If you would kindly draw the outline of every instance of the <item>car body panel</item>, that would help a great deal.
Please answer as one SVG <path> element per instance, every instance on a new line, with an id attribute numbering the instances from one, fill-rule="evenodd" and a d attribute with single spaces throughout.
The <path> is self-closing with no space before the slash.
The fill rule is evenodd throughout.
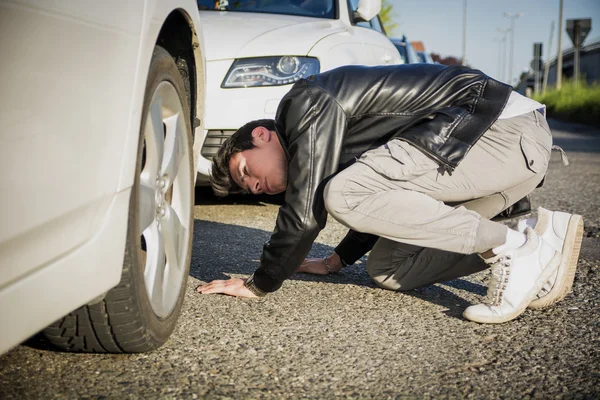
<path id="1" fill-rule="evenodd" d="M 201 11 L 203 30 L 210 38 L 206 44 L 207 62 L 239 58 L 256 57 L 291 54 L 296 55 L 306 55 L 316 42 L 325 36 L 344 31 L 345 27 L 339 20 L 335 20 L 285 15 L 238 12 L 225 12 Z M 243 32 L 243 37 L 239 34 Z"/>
<path id="2" fill-rule="evenodd" d="M 2 3 L 3 56 L 0 65 L 3 77 L 0 86 L 5 99 L 0 108 L 0 163 L 5 171 L 16 171 L 13 175 L 3 174 L 0 178 L 0 186 L 12 188 L 3 197 L 0 213 L 0 253 L 5 261 L 0 279 L 0 287 L 42 265 L 45 260 L 55 259 L 88 240 L 97 229 L 110 203 L 105 198 L 116 192 L 121 165 L 124 135 L 116 136 L 113 143 L 106 140 L 107 133 L 119 131 L 128 124 L 138 47 L 136 37 L 140 36 L 141 24 L 128 25 L 124 13 L 112 21 L 104 14 L 117 7 L 118 0 L 114 0 L 95 10 L 70 6 L 72 2 L 40 2 L 36 8 L 33 1 L 19 3 Z M 143 13 L 143 1 L 129 2 L 127 12 Z M 68 230 L 73 228 L 73 234 L 56 234 L 56 230 Z M 70 43 L 62 47 L 57 43 Z"/>
<path id="3" fill-rule="evenodd" d="M 359 26 L 356 26 L 356 30 L 361 38 L 364 45 L 365 51 L 370 52 L 372 59 L 367 65 L 376 65 L 397 64 L 401 63 L 397 50 L 391 43 L 387 37 L 381 33 L 371 29 Z"/>
<path id="4" fill-rule="evenodd" d="M 171 12 L 184 13 L 195 31 L 197 78 L 197 117 L 203 121 L 205 69 L 201 28 L 195 0 L 70 1 L 11 0 L 0 3 L 0 47 L 4 54 L 0 61 L 0 88 L 4 94 L 0 103 L 0 164 L 4 172 L 0 178 L 3 189 L 0 232 L 0 324 L 3 328 L 0 344 L 0 354 L 39 330 L 118 284 L 122 270 L 131 190 L 134 181 L 142 107 L 148 70 L 154 46 L 163 23 Z M 203 123 L 198 126 L 197 142 L 203 140 Z M 194 144 L 199 155 L 201 143 Z"/>

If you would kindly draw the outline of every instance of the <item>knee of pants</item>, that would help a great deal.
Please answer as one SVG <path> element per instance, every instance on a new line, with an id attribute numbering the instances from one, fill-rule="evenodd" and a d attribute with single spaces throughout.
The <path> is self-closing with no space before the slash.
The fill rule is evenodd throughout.
<path id="1" fill-rule="evenodd" d="M 379 287 L 389 290 L 402 292 L 411 290 L 420 286 L 417 282 L 411 282 L 400 277 L 399 276 L 399 265 L 404 263 L 400 260 L 396 259 L 394 264 L 391 263 L 389 255 L 381 254 L 383 249 L 374 248 L 371 252 L 367 260 L 367 273 Z"/>
<path id="2" fill-rule="evenodd" d="M 405 282 L 401 279 L 397 280 L 393 271 L 387 271 L 378 270 L 376 271 L 367 269 L 369 275 L 378 286 L 384 289 L 389 290 L 401 292 L 408 291 L 415 289 L 420 286 L 418 285 L 412 284 L 408 282 Z"/>

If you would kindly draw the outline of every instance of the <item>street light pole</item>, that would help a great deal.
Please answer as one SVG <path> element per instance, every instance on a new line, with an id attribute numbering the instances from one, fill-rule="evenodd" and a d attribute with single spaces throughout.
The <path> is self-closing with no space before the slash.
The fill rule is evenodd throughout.
<path id="1" fill-rule="evenodd" d="M 502 66 L 502 71 L 501 80 L 506 83 L 506 37 L 507 33 L 511 31 L 511 29 L 505 29 L 497 28 L 497 31 L 503 35 L 502 40 L 502 56 L 501 60 Z"/>
<path id="2" fill-rule="evenodd" d="M 498 43 L 498 58 L 497 75 L 499 80 L 503 80 L 502 73 L 502 66 L 503 62 L 502 57 L 502 45 L 503 39 L 495 37 L 494 36 L 493 40 Z"/>
<path id="3" fill-rule="evenodd" d="M 465 66 L 466 60 L 466 41 L 467 19 L 467 0 L 463 0 L 463 36 L 462 41 L 463 39 L 462 45 L 463 49 L 462 50 L 462 60 L 461 64 Z"/>
<path id="4" fill-rule="evenodd" d="M 555 21 L 552 21 L 551 24 L 550 34 L 547 52 L 547 56 L 544 68 L 543 83 L 542 95 L 543 94 L 545 94 L 547 89 L 547 84 L 549 71 L 551 51 L 554 28 Z"/>
<path id="5" fill-rule="evenodd" d="M 560 0 L 559 9 L 558 37 L 558 46 L 557 63 L 556 88 L 559 89 L 561 88 L 562 78 L 562 66 L 563 62 L 562 49 L 563 22 L 563 0 Z"/>
<path id="6" fill-rule="evenodd" d="M 515 14 L 507 13 L 505 11 L 504 16 L 510 19 L 511 21 L 511 48 L 510 52 L 509 71 L 509 75 L 508 84 L 512 85 L 513 60 L 514 52 L 514 30 L 515 20 L 520 17 L 523 16 L 523 13 L 519 13 Z"/>

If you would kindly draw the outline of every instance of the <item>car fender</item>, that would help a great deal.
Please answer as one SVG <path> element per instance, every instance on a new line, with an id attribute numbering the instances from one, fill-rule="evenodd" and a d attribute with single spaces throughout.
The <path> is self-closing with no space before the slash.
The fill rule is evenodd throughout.
<path id="1" fill-rule="evenodd" d="M 369 64 L 366 59 L 363 45 L 360 37 L 350 30 L 327 36 L 322 39 L 312 47 L 308 55 L 319 59 L 322 72 L 344 65 Z"/>
<path id="2" fill-rule="evenodd" d="M 177 2 L 178 7 L 173 7 L 171 2 L 158 0 L 147 0 L 143 20 L 143 27 L 140 41 L 137 65 L 137 75 L 135 79 L 134 92 L 130 106 L 130 118 L 127 131 L 126 140 L 123 146 L 124 152 L 120 178 L 116 191 L 121 191 L 132 187 L 134 180 L 135 166 L 141 122 L 141 108 L 143 103 L 147 76 L 154 46 L 157 41 L 164 22 L 172 12 L 180 12 L 189 24 L 192 32 L 192 38 L 194 45 L 194 55 L 196 67 L 196 115 L 194 153 L 194 164 L 197 172 L 200 155 L 200 151 L 204 136 L 205 103 L 206 95 L 205 91 L 206 83 L 206 68 L 205 55 L 201 52 L 204 47 L 204 41 L 196 3 L 192 0 L 182 0 Z"/>

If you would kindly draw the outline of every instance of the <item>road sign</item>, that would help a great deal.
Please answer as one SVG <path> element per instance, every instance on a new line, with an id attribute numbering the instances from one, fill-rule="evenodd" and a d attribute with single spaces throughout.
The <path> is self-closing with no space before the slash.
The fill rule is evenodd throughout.
<path id="1" fill-rule="evenodd" d="M 536 72 L 537 71 L 542 71 L 544 68 L 544 63 L 542 59 L 535 59 L 531 61 L 530 66 L 532 70 L 532 71 Z"/>
<path id="2" fill-rule="evenodd" d="M 576 84 L 579 78 L 580 60 L 580 48 L 588 34 L 591 29 L 591 19 L 587 18 L 588 19 L 575 19 L 567 20 L 567 32 L 572 41 L 574 45 L 574 77 Z"/>
<path id="3" fill-rule="evenodd" d="M 567 25 L 566 30 L 575 47 L 581 46 L 591 29 L 591 18 L 585 19 L 571 19 L 566 21 Z"/>

